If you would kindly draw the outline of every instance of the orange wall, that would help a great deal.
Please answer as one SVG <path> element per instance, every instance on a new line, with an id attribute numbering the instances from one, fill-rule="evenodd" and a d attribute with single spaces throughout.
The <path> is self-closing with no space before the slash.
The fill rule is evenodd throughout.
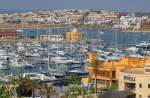
<path id="1" fill-rule="evenodd" d="M 144 58 L 130 57 L 125 57 L 120 60 L 118 61 L 107 61 L 100 65 L 101 66 L 97 69 L 102 70 L 106 70 L 106 69 L 111 71 L 112 69 L 116 71 L 116 79 L 118 80 L 120 70 L 122 70 L 126 68 L 133 68 L 134 67 L 135 68 L 140 67 L 144 67 L 145 63 L 150 63 L 150 57 L 148 58 Z M 92 72 L 90 69 L 92 69 L 92 67 L 89 67 L 89 71 Z"/>

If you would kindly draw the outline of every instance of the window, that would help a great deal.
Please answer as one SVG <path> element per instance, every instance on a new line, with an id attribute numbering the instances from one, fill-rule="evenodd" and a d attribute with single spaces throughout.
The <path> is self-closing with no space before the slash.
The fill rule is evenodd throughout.
<path id="1" fill-rule="evenodd" d="M 150 72 L 150 69 L 145 69 L 145 72 Z"/>
<path id="2" fill-rule="evenodd" d="M 139 84 L 139 88 L 142 88 L 142 84 Z"/>
<path id="3" fill-rule="evenodd" d="M 112 78 L 115 78 L 116 74 L 116 72 L 114 71 L 112 71 Z"/>
<path id="4" fill-rule="evenodd" d="M 105 84 L 106 82 L 103 80 L 97 80 L 97 83 L 101 84 Z"/>
<path id="5" fill-rule="evenodd" d="M 135 83 L 131 83 L 125 82 L 125 89 L 129 89 L 127 90 L 131 89 L 129 90 L 135 90 L 136 84 Z"/>
<path id="6" fill-rule="evenodd" d="M 150 84 L 148 84 L 148 88 L 150 88 Z"/>

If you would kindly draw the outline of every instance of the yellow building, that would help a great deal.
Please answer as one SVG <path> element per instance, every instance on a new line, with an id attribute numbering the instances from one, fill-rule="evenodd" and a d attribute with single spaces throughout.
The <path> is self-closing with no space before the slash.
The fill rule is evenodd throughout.
<path id="1" fill-rule="evenodd" d="M 119 77 L 119 90 L 129 90 L 135 93 L 136 94 L 136 98 L 150 98 L 150 66 L 147 66 L 147 65 L 143 68 L 135 68 L 127 69 L 123 71 L 120 72 Z"/>
<path id="2" fill-rule="evenodd" d="M 111 83 L 117 83 L 119 79 L 119 72 L 124 69 L 131 68 L 143 68 L 145 63 L 150 63 L 150 58 L 146 58 L 130 57 L 125 57 L 120 60 L 108 61 L 106 61 L 99 65 L 98 66 L 96 69 L 97 71 L 97 83 L 102 87 L 109 87 L 113 84 Z M 93 79 L 95 79 L 95 75 L 94 77 L 95 72 L 94 67 L 90 66 L 90 63 L 89 64 L 88 69 L 90 74 L 94 75 L 93 76 Z M 91 59 L 91 58 L 95 58 L 91 56 L 97 55 L 95 54 L 89 54 L 89 57 L 91 57 L 90 59 L 88 58 L 89 62 L 92 62 L 92 60 L 93 60 L 95 59 Z"/>
<path id="3" fill-rule="evenodd" d="M 85 35 L 83 33 L 78 31 L 78 30 L 74 28 L 72 31 L 73 32 L 66 32 L 64 36 L 65 40 L 68 42 L 75 42 L 79 41 L 83 39 L 83 35 Z"/>
<path id="4" fill-rule="evenodd" d="M 40 35 L 38 39 L 41 41 L 45 42 L 50 41 L 52 42 L 57 41 L 63 41 L 64 39 L 65 38 L 61 35 Z"/>

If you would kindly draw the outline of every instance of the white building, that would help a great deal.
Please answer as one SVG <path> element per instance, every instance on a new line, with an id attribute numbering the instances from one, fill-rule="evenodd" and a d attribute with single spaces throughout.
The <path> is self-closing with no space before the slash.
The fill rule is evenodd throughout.
<path id="1" fill-rule="evenodd" d="M 133 92 L 137 95 L 136 96 L 135 98 L 150 98 L 150 66 L 148 65 L 147 65 L 143 68 L 138 68 L 126 69 L 125 71 L 121 71 L 119 75 L 119 89 L 120 91 L 124 90 L 128 90 Z"/>
<path id="2" fill-rule="evenodd" d="M 121 16 L 119 26 L 123 29 L 131 28 L 136 29 L 140 29 L 141 25 L 141 20 L 143 19 L 133 16 L 135 15 L 129 15 L 125 16 Z"/>

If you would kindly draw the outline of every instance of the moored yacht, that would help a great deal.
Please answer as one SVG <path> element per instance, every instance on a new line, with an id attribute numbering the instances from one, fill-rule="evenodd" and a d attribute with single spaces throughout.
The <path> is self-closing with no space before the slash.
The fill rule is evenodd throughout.
<path id="1" fill-rule="evenodd" d="M 30 79 L 35 80 L 48 81 L 52 81 L 56 79 L 54 76 L 47 76 L 43 74 L 39 73 L 24 73 L 23 76 L 24 77 L 28 76 Z"/>

